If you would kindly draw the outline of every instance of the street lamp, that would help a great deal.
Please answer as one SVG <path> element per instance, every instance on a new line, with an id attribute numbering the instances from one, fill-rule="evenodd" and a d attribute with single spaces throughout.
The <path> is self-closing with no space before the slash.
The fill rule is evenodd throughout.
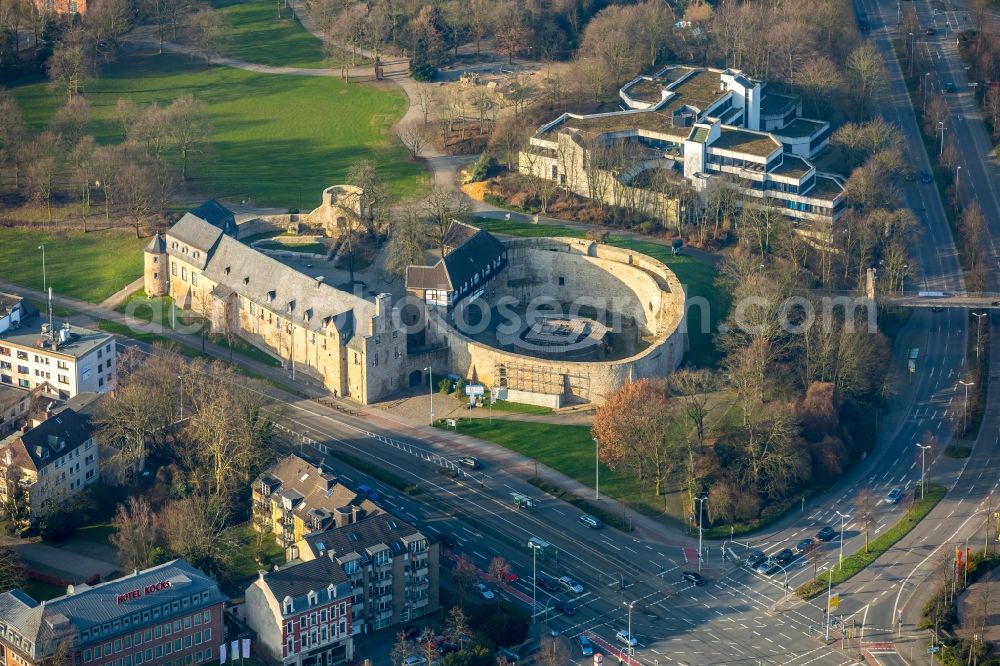
<path id="1" fill-rule="evenodd" d="M 433 428 L 434 420 L 433 395 L 433 377 L 432 366 L 429 366 L 422 369 L 428 373 L 429 396 L 430 400 L 430 408 L 429 410 L 430 424 Z"/>
<path id="2" fill-rule="evenodd" d="M 827 603 L 825 613 L 826 617 L 824 641 L 829 641 L 830 623 L 830 606 L 832 587 L 832 567 L 827 567 L 828 575 L 828 590 Z"/>
<path id="3" fill-rule="evenodd" d="M 979 313 L 975 312 L 970 313 L 977 318 L 977 339 L 976 356 L 978 361 L 980 354 L 981 328 L 982 322 L 982 318 L 986 317 L 989 314 L 986 312 Z"/>
<path id="4" fill-rule="evenodd" d="M 623 600 L 623 605 L 628 606 L 628 620 L 627 625 L 628 639 L 628 653 L 630 658 L 634 653 L 634 648 L 632 645 L 631 623 L 631 619 L 632 611 L 635 600 L 629 602 L 624 602 Z"/>
<path id="5" fill-rule="evenodd" d="M 960 172 L 963 167 L 959 165 L 956 168 L 955 185 L 956 195 L 958 195 L 960 191 L 959 189 L 960 177 Z"/>
<path id="6" fill-rule="evenodd" d="M 943 121 L 938 121 L 937 125 L 940 131 L 940 136 L 939 155 L 943 153 L 943 147 L 944 133 L 947 128 L 944 125 Z"/>
<path id="7" fill-rule="evenodd" d="M 965 401 L 963 409 L 963 435 L 967 429 L 967 419 L 968 397 L 968 393 L 969 387 L 975 385 L 975 382 L 966 382 L 962 380 L 959 380 L 959 384 L 963 385 L 965 388 Z"/>
<path id="8" fill-rule="evenodd" d="M 537 552 L 537 548 L 532 545 L 532 570 L 533 574 L 532 579 L 532 624 L 534 624 L 537 607 L 536 606 L 537 578 L 536 560 Z"/>
<path id="9" fill-rule="evenodd" d="M 840 540 L 839 557 L 839 567 L 842 568 L 843 558 L 843 545 L 844 525 L 846 520 L 851 518 L 849 515 L 841 513 L 838 509 L 834 511 L 840 516 L 841 520 Z"/>
<path id="10" fill-rule="evenodd" d="M 931 445 L 923 445 L 918 442 L 916 444 L 921 450 L 921 499 L 924 499 L 925 491 L 925 452 L 931 448 Z"/>
<path id="11" fill-rule="evenodd" d="M 702 569 L 702 562 L 703 558 L 702 553 L 702 529 L 703 503 L 708 498 L 702 497 L 696 497 L 694 501 L 699 502 L 698 506 L 699 510 L 698 515 L 699 542 L 698 557 L 698 567 L 699 573 Z"/>
<path id="12" fill-rule="evenodd" d="M 927 72 L 921 81 L 923 85 L 923 112 L 926 113 L 927 91 L 928 83 L 928 79 L 931 75 L 931 73 Z"/>
<path id="13" fill-rule="evenodd" d="M 914 33 L 910 32 L 909 34 L 910 40 L 910 61 L 909 76 L 913 76 L 913 64 L 915 59 L 914 42 Z"/>
<path id="14" fill-rule="evenodd" d="M 184 407 L 183 398 L 183 380 L 181 375 L 178 375 L 177 378 L 179 380 L 180 394 L 180 419 L 181 423 L 184 419 L 183 414 L 183 405 Z"/>
<path id="15" fill-rule="evenodd" d="M 594 495 L 595 500 L 599 500 L 599 441 L 596 437 L 592 438 L 595 444 L 595 497 Z"/>

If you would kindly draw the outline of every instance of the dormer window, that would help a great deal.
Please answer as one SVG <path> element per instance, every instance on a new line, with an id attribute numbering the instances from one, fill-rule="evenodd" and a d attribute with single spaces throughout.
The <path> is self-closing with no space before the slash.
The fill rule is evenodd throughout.
<path id="1" fill-rule="evenodd" d="M 294 610 L 294 605 L 293 601 L 291 597 L 286 597 L 283 601 L 283 614 L 287 615 L 291 614 Z"/>
<path id="2" fill-rule="evenodd" d="M 314 590 L 310 590 L 307 596 L 308 601 L 308 605 L 311 606 L 315 605 L 318 601 L 318 595 Z"/>
<path id="3" fill-rule="evenodd" d="M 274 302 L 273 301 L 277 293 L 273 290 L 271 290 L 267 292 L 267 299 L 268 303 Z"/>

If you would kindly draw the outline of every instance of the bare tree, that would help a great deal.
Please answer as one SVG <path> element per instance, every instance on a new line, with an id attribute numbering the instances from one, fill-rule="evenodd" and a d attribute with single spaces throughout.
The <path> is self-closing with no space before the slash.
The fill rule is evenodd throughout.
<path id="1" fill-rule="evenodd" d="M 157 544 L 159 537 L 159 521 L 146 500 L 140 496 L 130 496 L 126 503 L 120 504 L 113 520 L 115 531 L 110 538 L 110 542 L 118 551 L 119 562 L 124 570 L 144 569 L 156 564 L 160 554 Z"/>
<path id="2" fill-rule="evenodd" d="M 867 115 L 874 107 L 881 92 L 885 87 L 885 72 L 882 64 L 882 60 L 874 44 L 870 42 L 865 42 L 853 50 L 848 57 L 846 64 L 848 77 L 857 100 L 860 104 L 863 112 Z"/>
<path id="3" fill-rule="evenodd" d="M 458 644 L 460 649 L 464 649 L 464 642 L 470 630 L 467 618 L 461 606 L 453 606 L 449 612 L 445 622 L 446 630 L 446 636 L 454 643 Z"/>
<path id="4" fill-rule="evenodd" d="M 427 83 L 414 83 L 415 91 L 411 100 L 414 105 L 421 110 L 424 126 L 428 123 L 430 115 L 434 109 L 438 106 L 438 96 L 435 87 Z"/>
<path id="5" fill-rule="evenodd" d="M 22 562 L 14 550 L 8 545 L 0 545 L 0 592 L 5 592 L 22 585 L 24 581 L 24 570 Z"/>
<path id="6" fill-rule="evenodd" d="M 47 130 L 37 137 L 31 146 L 33 158 L 27 170 L 26 177 L 29 195 L 36 202 L 46 207 L 49 222 L 52 222 L 52 200 L 56 190 L 56 183 L 60 167 L 57 159 L 59 138 L 53 133 Z"/>
<path id="7" fill-rule="evenodd" d="M 438 246 L 442 259 L 445 255 L 445 240 L 452 221 L 456 220 L 463 221 L 471 211 L 468 201 L 462 196 L 448 188 L 440 186 L 434 186 L 422 204 L 424 215 L 428 221 L 429 227 L 428 234 L 434 244 Z"/>
<path id="8" fill-rule="evenodd" d="M 415 647 L 412 641 L 406 637 L 405 632 L 401 631 L 397 634 L 395 643 L 390 654 L 391 662 L 394 666 L 406 666 L 407 659 L 414 655 L 416 651 Z"/>
<path id="9" fill-rule="evenodd" d="M 52 56 L 48 63 L 48 73 L 53 87 L 62 91 L 70 98 L 80 93 L 85 85 L 93 78 L 94 72 L 87 35 L 82 27 L 77 26 L 71 28 L 65 32 L 63 37 L 54 47 Z"/>
<path id="10" fill-rule="evenodd" d="M 407 149 L 412 159 L 417 159 L 421 153 L 430 143 L 430 134 L 428 130 L 428 126 L 416 120 L 414 120 L 400 124 L 396 131 L 398 136 L 403 144 Z"/>
<path id="11" fill-rule="evenodd" d="M 189 160 L 191 156 L 202 152 L 212 133 L 212 128 L 205 118 L 207 108 L 205 104 L 188 93 L 176 99 L 166 110 L 167 133 L 170 138 L 171 142 L 178 152 L 181 160 L 181 180 L 186 180 Z"/>
<path id="12" fill-rule="evenodd" d="M 90 121 L 91 112 L 90 105 L 84 97 L 78 95 L 71 98 L 61 107 L 55 113 L 49 123 L 49 128 L 55 135 L 59 137 L 65 150 L 72 149 L 83 137 L 87 132 L 87 128 Z"/>
<path id="13" fill-rule="evenodd" d="M 869 488 L 865 487 L 858 492 L 855 498 L 855 512 L 858 520 L 863 524 L 865 531 L 865 552 L 867 553 L 869 549 L 869 541 L 870 529 L 875 518 L 875 514 L 878 501 L 873 492 Z"/>
<path id="14" fill-rule="evenodd" d="M 205 6 L 187 17 L 186 24 L 186 42 L 205 58 L 206 64 L 211 65 L 212 58 L 218 56 L 222 51 L 227 30 L 223 16 L 220 12 L 208 6 Z"/>
<path id="15" fill-rule="evenodd" d="M 477 578 L 477 574 L 475 566 L 469 558 L 464 554 L 460 555 L 452 571 L 452 580 L 458 589 L 460 606 L 464 606 L 465 595 L 468 589 Z"/>
<path id="16" fill-rule="evenodd" d="M 517 4 L 512 2 L 501 5 L 498 18 L 494 29 L 495 35 L 494 39 L 498 53 L 508 58 L 508 64 L 512 64 L 514 56 L 520 54 L 528 45 L 529 33 L 523 16 Z"/>
<path id="17" fill-rule="evenodd" d="M 418 210 L 411 206 L 406 206 L 397 212 L 390 228 L 389 242 L 386 251 L 385 269 L 388 274 L 395 277 L 403 277 L 408 266 L 421 263 L 424 255 L 424 247 L 426 240 L 426 233 Z"/>
<path id="18" fill-rule="evenodd" d="M 670 376 L 669 381 L 673 391 L 679 395 L 686 414 L 695 429 L 699 446 L 703 446 L 706 434 L 705 423 L 708 413 L 708 393 L 714 389 L 714 379 L 710 372 L 702 370 L 682 370 L 674 373 Z"/>
<path id="19" fill-rule="evenodd" d="M 225 528 L 230 513 L 222 501 L 200 495 L 192 496 L 168 503 L 161 512 L 164 539 L 170 550 L 196 567 L 217 574 L 226 570 L 233 554 L 238 550 L 238 541 L 232 533 Z"/>

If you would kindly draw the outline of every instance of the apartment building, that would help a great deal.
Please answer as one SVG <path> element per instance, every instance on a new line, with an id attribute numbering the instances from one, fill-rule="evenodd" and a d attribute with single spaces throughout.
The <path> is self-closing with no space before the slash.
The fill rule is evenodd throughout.
<path id="1" fill-rule="evenodd" d="M 743 204 L 774 208 L 797 223 L 819 223 L 818 234 L 828 233 L 828 227 L 840 217 L 845 201 L 845 180 L 841 175 L 818 170 L 812 161 L 827 145 L 832 131 L 828 122 L 803 118 L 801 99 L 767 90 L 767 82 L 749 78 L 740 71 L 672 65 L 650 77 L 638 76 L 620 89 L 623 111 L 586 115 L 567 113 L 541 127 L 531 138 L 529 147 L 519 155 L 519 171 L 554 181 L 577 194 L 615 205 L 642 207 L 666 219 L 676 214 L 677 207 L 664 199 L 664 187 L 649 187 L 657 177 L 686 183 L 699 193 L 718 186 L 736 188 Z"/>
<path id="2" fill-rule="evenodd" d="M 260 572 L 259 579 L 247 588 L 245 608 L 247 624 L 257 632 L 259 652 L 271 662 L 289 666 L 330 666 L 353 659 L 353 632 L 351 611 L 351 585 L 343 568 L 334 558 L 324 557 L 308 562 L 295 563 L 272 572 Z"/>
<path id="3" fill-rule="evenodd" d="M 109 391 L 116 384 L 116 348 L 114 335 L 65 323 L 51 323 L 39 315 L 37 310 L 20 297 L 12 294 L 0 294 L 0 383 L 30 390 L 49 383 L 61 399 L 68 399 L 80 393 Z"/>
<path id="4" fill-rule="evenodd" d="M 18 389 L 12 386 L 0 384 L 0 438 L 4 437 L 20 427 L 29 414 L 34 397 L 33 393 L 29 391 Z"/>
<path id="5" fill-rule="evenodd" d="M 327 559 L 338 564 L 348 578 L 351 598 L 350 613 L 353 634 L 367 633 L 409 621 L 421 616 L 436 612 L 439 608 L 439 545 L 412 526 L 389 514 L 382 513 L 346 526 L 308 535 L 294 546 L 294 556 L 306 562 Z"/>
<path id="6" fill-rule="evenodd" d="M 381 512 L 380 508 L 363 494 L 343 484 L 336 476 L 316 467 L 313 463 L 293 454 L 280 460 L 256 479 L 252 487 L 252 497 L 255 529 L 275 534 L 275 541 L 287 550 L 311 533 L 344 526 Z"/>
<path id="7" fill-rule="evenodd" d="M 0 594 L 0 666 L 32 666 L 55 663 L 52 656 L 70 653 L 57 662 L 99 666 L 189 666 L 218 660 L 219 647 L 223 642 L 223 616 L 226 597 L 213 579 L 182 560 L 173 561 L 94 586 L 71 585 L 66 595 L 47 601 L 36 601 L 19 588 Z"/>
<path id="8" fill-rule="evenodd" d="M 16 496 L 25 510 L 20 519 L 27 523 L 37 521 L 50 501 L 58 502 L 87 486 L 98 483 L 100 478 L 100 455 L 87 409 L 89 402 L 96 394 L 80 395 L 72 404 L 33 420 L 21 430 L 0 441 L 0 503 L 6 504 Z"/>

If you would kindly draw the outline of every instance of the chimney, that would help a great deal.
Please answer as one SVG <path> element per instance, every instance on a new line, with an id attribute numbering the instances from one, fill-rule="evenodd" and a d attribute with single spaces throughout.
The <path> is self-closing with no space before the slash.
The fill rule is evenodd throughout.
<path id="1" fill-rule="evenodd" d="M 350 507 L 337 507 L 334 512 L 334 521 L 337 528 L 343 527 L 352 523 L 353 519 L 352 513 Z"/>
<path id="2" fill-rule="evenodd" d="M 362 507 L 358 506 L 352 506 L 352 518 L 351 522 L 357 522 L 363 518 L 365 511 Z"/>

